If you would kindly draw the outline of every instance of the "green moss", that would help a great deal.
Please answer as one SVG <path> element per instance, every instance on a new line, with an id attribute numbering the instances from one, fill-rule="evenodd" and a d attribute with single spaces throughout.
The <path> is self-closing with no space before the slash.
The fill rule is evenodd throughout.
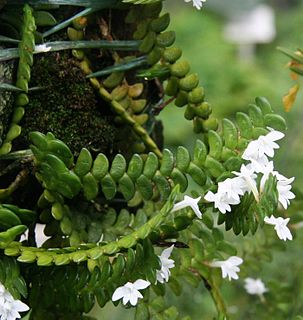
<path id="1" fill-rule="evenodd" d="M 44 54 L 36 59 L 32 71 L 32 79 L 30 85 L 35 86 L 42 87 L 42 90 L 31 92 L 29 96 L 30 103 L 26 106 L 26 113 L 21 123 L 22 129 L 22 134 L 17 143 L 18 148 L 28 146 L 28 133 L 35 130 L 45 133 L 50 131 L 58 138 L 64 141 L 77 156 L 82 147 L 86 147 L 91 151 L 108 153 L 112 148 L 118 130 L 112 125 L 113 116 L 108 107 L 104 102 L 99 100 L 89 82 L 77 65 L 77 61 L 70 57 L 69 53 L 57 54 Z"/>

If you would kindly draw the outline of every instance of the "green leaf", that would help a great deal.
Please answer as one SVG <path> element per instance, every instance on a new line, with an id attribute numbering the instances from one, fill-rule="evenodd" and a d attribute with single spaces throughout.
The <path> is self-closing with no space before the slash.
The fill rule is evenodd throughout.
<path id="1" fill-rule="evenodd" d="M 48 12 L 46 11 L 34 11 L 33 15 L 34 15 L 36 25 L 39 26 L 53 26 L 57 24 L 57 22 L 54 16 Z"/>
<path id="2" fill-rule="evenodd" d="M 183 172 L 185 172 L 187 169 L 190 163 L 190 155 L 186 148 L 179 146 L 177 150 L 176 158 L 176 162 L 177 168 Z"/>
<path id="3" fill-rule="evenodd" d="M 143 173 L 147 178 L 151 179 L 155 174 L 157 170 L 159 165 L 159 161 L 157 156 L 152 152 L 150 152 L 145 162 L 144 167 Z"/>
<path id="4" fill-rule="evenodd" d="M 90 171 L 93 161 L 91 154 L 88 149 L 84 148 L 82 148 L 79 155 L 76 163 L 74 168 L 74 172 L 80 177 L 82 177 L 84 176 Z"/>
<path id="5" fill-rule="evenodd" d="M 230 244 L 226 241 L 223 240 L 219 242 L 218 241 L 217 246 L 218 250 L 222 251 L 227 254 L 231 256 L 236 255 L 237 253 L 237 251 L 235 247 Z"/>
<path id="6" fill-rule="evenodd" d="M 93 176 L 99 181 L 101 181 L 108 171 L 109 167 L 109 163 L 107 158 L 104 154 L 100 153 L 100 155 L 99 153 L 94 161 L 92 171 Z"/>
<path id="7" fill-rule="evenodd" d="M 142 159 L 138 154 L 134 154 L 131 159 L 128 166 L 127 174 L 134 180 L 136 180 L 141 174 L 142 173 L 144 164 Z"/>

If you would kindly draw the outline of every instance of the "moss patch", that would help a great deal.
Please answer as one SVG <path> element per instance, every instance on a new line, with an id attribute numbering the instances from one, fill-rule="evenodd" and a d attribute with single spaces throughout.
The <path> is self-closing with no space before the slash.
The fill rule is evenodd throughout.
<path id="1" fill-rule="evenodd" d="M 77 61 L 69 56 L 69 53 L 65 52 L 61 54 L 55 53 L 42 55 L 36 58 L 32 71 L 31 87 L 37 86 L 43 89 L 29 93 L 30 102 L 26 107 L 26 113 L 21 123 L 22 129 L 22 134 L 17 142 L 18 148 L 28 146 L 28 133 L 32 131 L 39 131 L 45 133 L 50 131 L 58 138 L 62 140 L 70 147 L 74 154 L 78 154 L 83 146 L 94 152 L 102 152 L 107 153 L 112 148 L 117 131 L 111 123 L 113 118 L 108 106 L 104 102 L 99 100 L 90 84 L 82 72 L 77 65 Z"/>

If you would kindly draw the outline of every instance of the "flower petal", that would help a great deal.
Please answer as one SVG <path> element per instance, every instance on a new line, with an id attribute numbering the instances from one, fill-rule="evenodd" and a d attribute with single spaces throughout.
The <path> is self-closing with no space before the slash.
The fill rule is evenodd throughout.
<path id="1" fill-rule="evenodd" d="M 167 258 L 169 258 L 171 254 L 173 249 L 174 249 L 174 245 L 171 246 L 163 250 L 161 254 L 161 258 L 169 259 Z"/>
<path id="2" fill-rule="evenodd" d="M 118 287 L 114 292 L 112 296 L 112 301 L 116 301 L 120 299 L 126 295 L 130 293 L 129 289 L 124 286 L 120 286 L 122 287 Z"/>
<path id="3" fill-rule="evenodd" d="M 26 304 L 19 300 L 15 300 L 14 302 L 13 300 L 13 308 L 19 312 L 24 312 L 29 310 L 30 309 Z"/>
<path id="4" fill-rule="evenodd" d="M 135 289 L 139 290 L 144 289 L 151 285 L 152 284 L 148 281 L 142 280 L 143 279 L 139 279 L 135 281 L 134 284 L 133 283 Z"/>
<path id="5" fill-rule="evenodd" d="M 135 306 L 137 303 L 139 298 L 143 298 L 142 294 L 138 291 L 134 292 L 130 295 L 130 300 L 129 300 L 131 305 Z"/>
<path id="6" fill-rule="evenodd" d="M 231 264 L 236 266 L 241 264 L 243 263 L 243 259 L 237 256 L 231 256 L 228 260 Z"/>

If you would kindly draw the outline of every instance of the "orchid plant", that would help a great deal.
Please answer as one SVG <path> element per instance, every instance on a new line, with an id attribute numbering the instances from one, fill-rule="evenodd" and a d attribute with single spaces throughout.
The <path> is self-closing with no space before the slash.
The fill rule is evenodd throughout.
<path id="1" fill-rule="evenodd" d="M 248 113 L 237 112 L 235 122 L 228 119 L 219 120 L 212 116 L 212 110 L 196 73 L 191 73 L 189 61 L 181 58 L 182 50 L 174 45 L 176 34 L 167 30 L 170 22 L 169 13 L 163 13 L 161 0 L 15 0 L 0 3 L 0 90 L 2 94 L 0 101 L 0 180 L 0 319 L 15 320 L 24 315 L 30 319 L 92 319 L 88 314 L 96 303 L 102 308 L 109 302 L 124 308 L 136 308 L 135 320 L 156 319 L 190 319 L 190 315 L 181 317 L 177 306 L 170 306 L 164 298 L 169 287 L 177 296 L 188 283 L 197 288 L 201 282 L 209 292 L 217 310 L 217 319 L 231 319 L 220 287 L 225 278 L 244 282 L 248 294 L 259 296 L 262 303 L 271 291 L 261 280 L 244 276 L 253 276 L 249 261 L 255 254 L 236 242 L 230 241 L 228 230 L 232 230 L 235 238 L 249 235 L 255 240 L 261 235 L 266 237 L 266 246 L 270 247 L 277 239 L 268 240 L 266 224 L 273 225 L 279 240 L 293 240 L 293 230 L 286 210 L 296 195 L 291 191 L 294 178 L 287 178 L 275 169 L 273 158 L 286 129 L 285 119 L 275 113 L 266 99 L 259 96 L 248 108 Z M 162 124 L 157 117 L 165 107 L 173 109 L 173 105 L 185 108 L 184 119 L 192 122 L 196 143 L 192 152 L 180 145 L 176 152 L 163 148 Z M 193 0 L 192 5 L 200 11 L 205 0 Z"/>

